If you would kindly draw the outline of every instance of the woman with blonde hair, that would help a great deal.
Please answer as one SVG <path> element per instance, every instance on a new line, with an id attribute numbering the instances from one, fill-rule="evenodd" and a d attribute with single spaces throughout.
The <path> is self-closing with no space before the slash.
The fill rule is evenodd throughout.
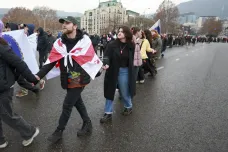
<path id="1" fill-rule="evenodd" d="M 138 79 L 137 84 L 138 82 L 142 84 L 143 84 L 145 80 L 144 73 L 145 73 L 144 69 L 148 69 L 148 63 L 149 59 L 148 57 L 148 53 L 150 53 L 154 54 L 156 52 L 151 48 L 150 43 L 147 38 L 149 36 L 146 36 L 145 32 L 142 32 L 142 38 L 141 36 L 142 41 L 141 46 L 141 56 L 143 63 L 143 64 L 139 69 Z"/>

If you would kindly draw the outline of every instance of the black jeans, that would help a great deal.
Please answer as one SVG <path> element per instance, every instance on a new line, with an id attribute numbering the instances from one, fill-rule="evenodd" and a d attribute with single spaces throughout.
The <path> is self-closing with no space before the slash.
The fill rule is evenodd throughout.
<path id="1" fill-rule="evenodd" d="M 104 46 L 100 46 L 100 56 L 102 56 L 102 54 L 103 54 L 105 49 Z"/>
<path id="2" fill-rule="evenodd" d="M 39 68 L 42 68 L 43 64 L 46 62 L 47 58 L 48 52 L 44 51 L 39 51 L 39 65 L 40 63 Z"/>
<path id="3" fill-rule="evenodd" d="M 82 88 L 77 88 L 67 89 L 67 94 L 64 101 L 63 106 L 62 113 L 59 120 L 59 127 L 58 125 L 57 129 L 62 130 L 64 130 L 67 124 L 71 114 L 73 107 L 75 107 L 78 111 L 80 115 L 84 122 L 86 122 L 90 121 L 90 119 L 87 112 L 86 108 L 83 101 L 81 97 L 81 94 L 84 88 L 85 87 L 80 87 Z"/>
<path id="4" fill-rule="evenodd" d="M 4 139 L 3 131 L 2 126 L 2 121 L 15 130 L 18 131 L 23 139 L 27 140 L 31 138 L 35 132 L 35 127 L 32 126 L 28 123 L 20 116 L 14 113 L 12 107 L 12 101 L 13 93 L 14 89 L 12 88 L 8 90 L 7 90 L 4 92 L 0 93 L 0 140 L 3 141 Z"/>
<path id="5" fill-rule="evenodd" d="M 22 87 L 35 93 L 39 91 L 39 88 L 35 86 L 32 86 L 32 84 L 26 81 L 23 76 L 20 75 L 17 81 L 18 84 Z"/>
<path id="6" fill-rule="evenodd" d="M 144 72 L 144 70 L 143 65 L 139 67 L 138 74 L 137 81 L 141 81 L 145 79 Z"/>

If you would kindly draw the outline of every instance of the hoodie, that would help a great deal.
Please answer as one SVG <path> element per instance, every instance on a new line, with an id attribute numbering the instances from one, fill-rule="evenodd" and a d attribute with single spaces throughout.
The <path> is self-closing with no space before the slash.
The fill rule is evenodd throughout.
<path id="1" fill-rule="evenodd" d="M 28 36 L 32 35 L 34 33 L 35 25 L 33 24 L 26 24 L 28 28 Z"/>

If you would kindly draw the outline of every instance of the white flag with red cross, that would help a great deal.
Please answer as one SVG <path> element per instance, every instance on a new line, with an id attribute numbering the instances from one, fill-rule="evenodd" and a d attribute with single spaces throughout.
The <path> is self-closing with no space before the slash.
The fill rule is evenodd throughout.
<path id="1" fill-rule="evenodd" d="M 48 59 L 45 64 L 54 63 L 52 62 L 60 61 L 60 59 L 64 58 L 64 66 L 67 67 L 68 65 L 68 58 L 71 65 L 72 67 L 73 65 L 73 60 L 79 64 L 90 76 L 93 79 L 95 79 L 96 74 L 98 73 L 101 68 L 103 64 L 99 57 L 96 54 L 93 47 L 92 43 L 90 39 L 87 35 L 84 35 L 82 39 L 78 41 L 78 43 L 70 50 L 72 51 L 67 52 L 67 49 L 65 44 L 63 44 L 61 38 L 57 39 L 54 44 Z M 60 73 L 58 65 L 56 65 L 47 75 L 47 79 L 50 79 L 55 77 L 59 75 Z"/>

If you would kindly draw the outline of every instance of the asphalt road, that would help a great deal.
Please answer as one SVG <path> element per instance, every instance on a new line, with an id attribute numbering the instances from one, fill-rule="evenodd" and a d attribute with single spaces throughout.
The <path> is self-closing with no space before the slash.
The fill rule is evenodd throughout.
<path id="1" fill-rule="evenodd" d="M 98 78 L 87 87 L 83 93 L 83 98 L 93 123 L 93 132 L 91 136 L 80 138 L 76 136 L 77 130 L 81 127 L 82 122 L 75 108 L 73 111 L 72 116 L 64 133 L 64 139 L 56 144 L 51 144 L 47 141 L 47 137 L 55 130 L 61 111 L 62 103 L 66 92 L 61 89 L 59 78 L 48 81 L 38 100 L 31 92 L 27 97 L 14 100 L 14 107 L 16 112 L 23 116 L 26 120 L 39 127 L 41 132 L 30 147 L 23 148 L 21 144 L 22 140 L 19 134 L 8 127 L 4 125 L 4 132 L 10 144 L 6 149 L 1 151 L 10 152 L 112 152 L 228 152 L 228 72 L 227 68 L 228 62 L 228 44 L 215 44 L 198 44 L 194 47 L 184 47 L 174 48 L 167 50 L 165 57 L 157 62 L 159 71 L 155 79 L 147 78 L 145 84 L 137 85 L 137 95 L 134 99 L 134 110 L 132 115 L 125 117 L 120 114 L 123 108 L 121 103 L 116 97 L 113 120 L 113 123 L 100 125 L 99 120 L 103 113 L 105 100 L 103 94 L 103 76 Z"/>

